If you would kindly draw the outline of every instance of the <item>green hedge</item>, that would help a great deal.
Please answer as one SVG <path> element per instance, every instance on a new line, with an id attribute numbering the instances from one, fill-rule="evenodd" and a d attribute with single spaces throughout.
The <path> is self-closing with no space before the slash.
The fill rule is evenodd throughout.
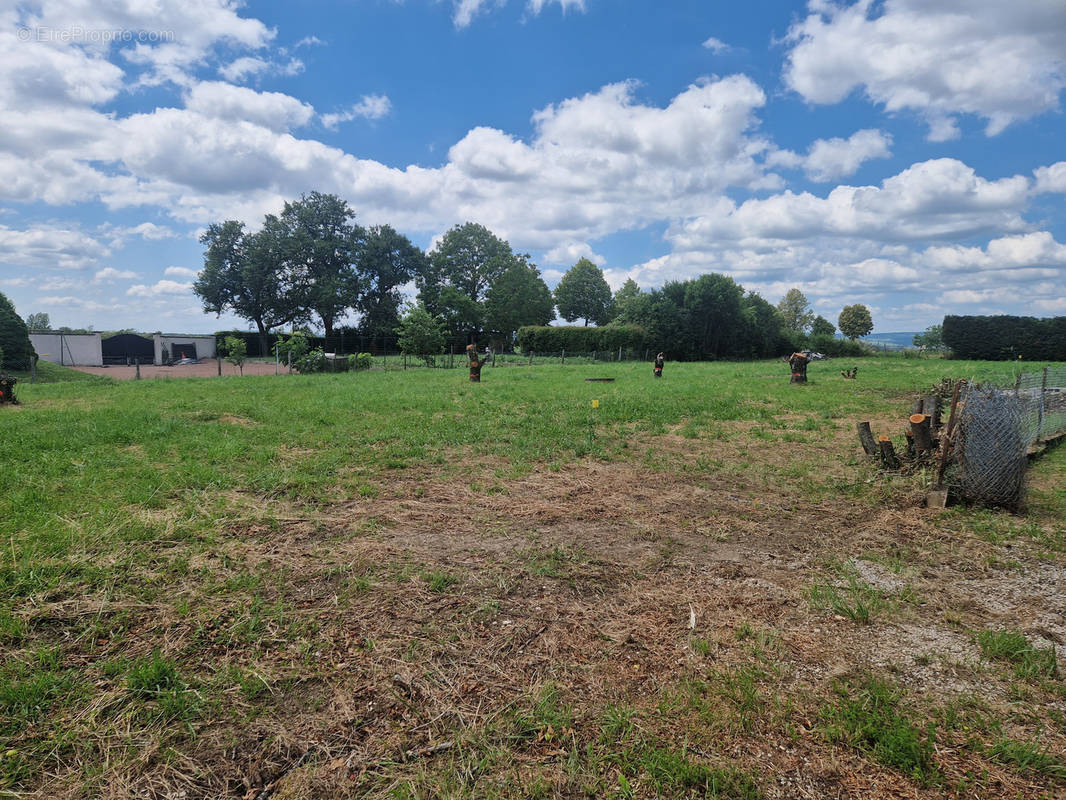
<path id="1" fill-rule="evenodd" d="M 627 325 L 609 325 L 600 327 L 562 326 L 525 326 L 519 329 L 517 335 L 517 344 L 524 353 L 559 353 L 564 351 L 575 354 L 598 351 L 639 350 L 648 347 L 648 338 L 643 328 Z"/>
<path id="2" fill-rule="evenodd" d="M 1014 360 L 1019 357 L 1028 361 L 1066 361 L 1066 317 L 1044 318 L 1008 316 L 969 316 L 949 315 L 943 319 L 943 341 L 956 358 L 974 360 Z"/>
<path id="3" fill-rule="evenodd" d="M 807 338 L 807 347 L 828 357 L 863 357 L 871 354 L 869 346 L 856 340 L 844 339 L 822 334 L 824 335 L 812 335 Z"/>

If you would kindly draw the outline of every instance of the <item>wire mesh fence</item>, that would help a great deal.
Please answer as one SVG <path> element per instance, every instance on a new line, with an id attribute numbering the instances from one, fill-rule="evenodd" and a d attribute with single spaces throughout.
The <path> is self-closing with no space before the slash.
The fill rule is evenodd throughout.
<path id="1" fill-rule="evenodd" d="M 1020 425 L 1028 446 L 1043 439 L 1054 437 L 1066 431 L 1066 366 L 1046 367 L 1040 372 L 1021 374 L 1017 380 L 1015 390 L 1018 399 L 1020 411 Z"/>
<path id="2" fill-rule="evenodd" d="M 1012 508 L 1018 507 L 1023 501 L 1028 454 L 1039 444 L 1066 434 L 1066 367 L 1047 367 L 1043 371 L 1020 374 L 1013 389 L 986 384 L 968 385 L 960 395 L 958 430 L 955 446 L 955 469 L 953 482 L 958 493 L 968 500 Z"/>

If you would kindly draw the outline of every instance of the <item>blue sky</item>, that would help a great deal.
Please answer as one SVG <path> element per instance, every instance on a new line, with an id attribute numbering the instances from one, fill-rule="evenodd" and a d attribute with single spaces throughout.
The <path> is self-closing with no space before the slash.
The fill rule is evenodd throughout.
<path id="1" fill-rule="evenodd" d="M 204 314 L 190 287 L 203 258 L 197 236 L 209 223 L 234 218 L 252 225 L 307 191 L 333 192 L 347 199 L 363 224 L 390 223 L 425 248 L 452 225 L 476 220 L 532 255 L 551 287 L 580 256 L 599 263 L 614 288 L 630 277 L 646 288 L 716 270 L 776 303 L 792 285 L 803 290 L 817 311 L 834 322 L 844 304 L 869 305 L 878 331 L 921 330 L 949 313 L 1066 315 L 1066 139 L 1061 100 L 1066 83 L 1066 5 L 1057 0 L 887 0 L 883 2 L 621 2 L 613 0 L 355 0 L 347 3 L 107 0 L 0 0 L 0 287 L 22 315 L 47 311 L 54 325 L 204 333 L 246 322 Z"/>

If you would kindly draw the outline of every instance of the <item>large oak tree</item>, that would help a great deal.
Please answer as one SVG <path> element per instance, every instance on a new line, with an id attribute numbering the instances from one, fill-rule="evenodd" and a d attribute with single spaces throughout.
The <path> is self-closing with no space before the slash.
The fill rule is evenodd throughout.
<path id="1" fill-rule="evenodd" d="M 490 287 L 505 271 L 516 263 L 516 258 L 509 244 L 480 224 L 469 222 L 451 228 L 428 254 L 428 268 L 423 275 L 416 277 L 420 300 L 429 312 L 444 319 L 453 334 L 466 333 L 476 335 L 483 329 L 485 322 L 484 302 Z"/>
<path id="2" fill-rule="evenodd" d="M 204 267 L 193 284 L 193 291 L 202 300 L 204 311 L 218 315 L 228 311 L 255 324 L 259 332 L 262 353 L 268 353 L 267 335 L 273 328 L 290 323 L 305 313 L 288 267 L 286 234 L 285 227 L 276 216 L 268 215 L 261 230 L 254 234 L 246 233 L 243 223 L 233 220 L 211 224 L 199 240 L 205 246 Z"/>
<path id="3" fill-rule="evenodd" d="M 365 234 L 364 230 L 354 222 L 355 214 L 345 200 L 335 195 L 311 192 L 297 201 L 286 203 L 279 219 L 284 229 L 287 265 L 300 296 L 299 303 L 308 311 L 318 316 L 327 337 L 332 336 L 337 322 L 359 299 L 360 284 L 356 263 Z"/>

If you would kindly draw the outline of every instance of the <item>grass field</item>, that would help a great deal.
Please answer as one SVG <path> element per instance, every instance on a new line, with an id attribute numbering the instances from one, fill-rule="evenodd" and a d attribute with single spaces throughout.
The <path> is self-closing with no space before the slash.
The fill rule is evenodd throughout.
<path id="1" fill-rule="evenodd" d="M 900 435 L 914 393 L 947 377 L 1008 378 L 1012 365 L 886 358 L 862 360 L 857 382 L 839 377 L 843 362 L 814 363 L 807 386 L 790 386 L 784 364 L 670 364 L 659 382 L 645 363 L 489 368 L 478 386 L 451 370 L 154 381 L 62 380 L 67 371 L 49 370 L 44 383 L 18 385 L 21 406 L 0 408 L 0 798 L 612 797 L 833 798 L 1048 798 L 1066 795 L 1066 447 L 1053 448 L 1033 465 L 1025 515 L 971 508 L 925 509 L 921 476 L 884 475 L 861 457 L 854 423 L 870 419 L 875 431 Z"/>

